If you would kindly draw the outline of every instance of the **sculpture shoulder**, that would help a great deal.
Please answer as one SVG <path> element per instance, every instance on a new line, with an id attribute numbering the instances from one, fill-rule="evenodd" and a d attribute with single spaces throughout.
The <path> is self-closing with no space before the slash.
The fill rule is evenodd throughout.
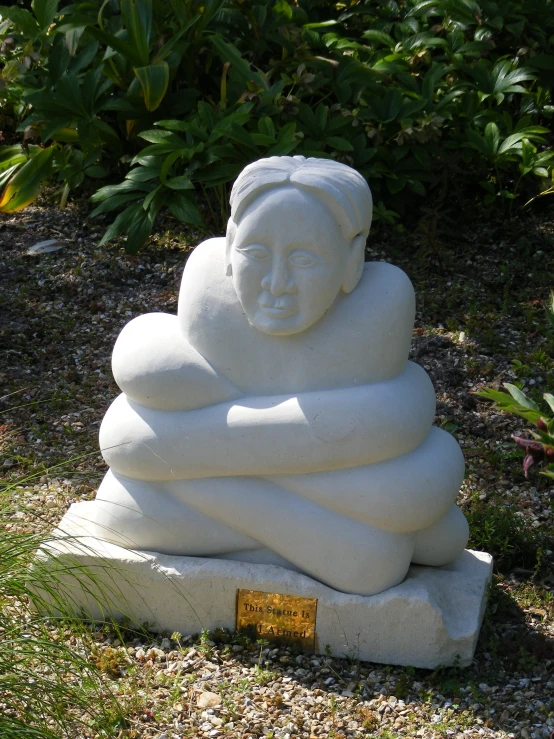
<path id="1" fill-rule="evenodd" d="M 367 291 L 373 291 L 377 290 L 381 296 L 389 296 L 392 301 L 400 299 L 404 302 L 406 301 L 415 305 L 415 296 L 414 289 L 410 280 L 406 273 L 398 267 L 389 263 L 376 261 L 366 263 L 364 267 L 364 273 L 359 285 L 364 287 Z"/>
<path id="2" fill-rule="evenodd" d="M 344 297 L 339 308 L 339 314 L 348 313 L 350 321 L 355 323 L 363 334 L 370 334 L 374 340 L 377 332 L 386 334 L 401 327 L 411 336 L 415 314 L 415 294 L 410 279 L 401 269 L 386 262 L 370 262 L 365 264 L 363 274 L 358 285 L 350 295 Z M 344 315 L 339 315 L 338 319 L 344 321 Z"/>
<path id="3" fill-rule="evenodd" d="M 189 257 L 184 270 L 179 297 L 178 316 L 183 318 L 191 312 L 195 313 L 207 309 L 210 305 L 214 310 L 216 305 L 227 308 L 230 303 L 236 303 L 236 297 L 232 285 L 232 281 L 225 275 L 225 237 L 207 239 L 197 246 Z"/>
<path id="4" fill-rule="evenodd" d="M 234 289 L 232 279 L 225 274 L 225 237 L 209 239 L 197 246 L 188 259 L 183 275 L 179 295 L 178 314 L 180 326 L 184 336 L 203 354 L 202 346 L 207 342 L 220 340 L 215 336 L 221 332 L 226 333 L 232 330 L 239 330 L 244 321 L 244 317 Z M 202 339 L 204 332 L 206 336 Z"/>
<path id="5" fill-rule="evenodd" d="M 221 277 L 225 276 L 224 269 L 225 247 L 226 242 L 225 237 L 214 237 L 202 242 L 196 246 L 188 258 L 183 275 L 183 279 L 199 280 L 204 284 L 213 282 L 213 281 L 221 271 Z"/>

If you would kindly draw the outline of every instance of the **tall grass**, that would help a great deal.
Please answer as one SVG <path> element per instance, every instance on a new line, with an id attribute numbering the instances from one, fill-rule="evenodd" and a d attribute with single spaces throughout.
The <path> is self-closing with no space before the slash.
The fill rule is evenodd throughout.
<path id="1" fill-rule="evenodd" d="M 123 721 L 122 710 L 106 679 L 88 658 L 92 637 L 85 621 L 78 618 L 61 580 L 64 568 L 58 569 L 33 557 L 44 540 L 46 534 L 22 532 L 10 496 L 10 485 L 0 491 L 0 738 L 5 739 L 78 739 L 115 736 Z M 90 576 L 84 569 L 75 575 L 85 580 Z M 46 605 L 55 605 L 56 617 L 52 616 Z"/>

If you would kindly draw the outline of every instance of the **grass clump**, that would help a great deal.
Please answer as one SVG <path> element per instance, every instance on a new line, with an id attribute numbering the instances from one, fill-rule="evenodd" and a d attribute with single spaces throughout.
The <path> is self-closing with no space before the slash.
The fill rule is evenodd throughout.
<path id="1" fill-rule="evenodd" d="M 491 553 L 494 558 L 497 569 L 501 572 L 509 572 L 512 568 L 517 567 L 532 571 L 537 571 L 541 568 L 546 536 L 526 525 L 525 520 L 510 508 L 483 501 L 476 501 L 469 507 L 464 510 L 470 528 L 471 536 L 469 544 L 470 548 Z"/>
<path id="2" fill-rule="evenodd" d="M 92 640 L 91 632 L 87 631 L 86 624 L 78 619 L 54 571 L 34 558 L 35 551 L 44 542 L 41 535 L 18 530 L 15 512 L 8 499 L 6 489 L 0 496 L 0 643 L 0 736 L 4 739 L 62 739 L 116 736 L 123 723 L 122 710 L 108 683 L 88 657 Z M 45 608 L 49 599 L 54 604 L 58 613 L 57 618 L 47 618 Z"/>

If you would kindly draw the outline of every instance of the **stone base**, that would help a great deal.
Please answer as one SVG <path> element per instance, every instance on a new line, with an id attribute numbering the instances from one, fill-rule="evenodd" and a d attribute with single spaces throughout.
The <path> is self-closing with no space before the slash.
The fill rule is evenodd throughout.
<path id="1" fill-rule="evenodd" d="M 316 652 L 374 662 L 428 668 L 455 664 L 466 666 L 472 662 L 486 601 L 486 593 L 492 570 L 492 558 L 489 554 L 467 550 L 450 565 L 438 568 L 411 566 L 406 579 L 399 585 L 375 596 L 356 596 L 335 591 L 309 577 L 281 567 L 217 559 L 177 556 L 128 550 L 90 536 L 75 526 L 75 519 L 68 511 L 49 545 L 40 550 L 39 556 L 59 571 L 76 605 L 95 618 L 128 616 L 134 623 L 147 624 L 152 631 L 188 634 L 219 627 L 235 630 L 237 589 L 248 589 L 318 599 L 316 627 Z M 91 579 L 78 574 L 83 566 L 91 573 Z"/>

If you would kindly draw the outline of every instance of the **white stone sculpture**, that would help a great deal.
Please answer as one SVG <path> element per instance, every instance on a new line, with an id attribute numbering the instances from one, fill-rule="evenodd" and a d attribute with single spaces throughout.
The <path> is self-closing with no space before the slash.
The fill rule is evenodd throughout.
<path id="1" fill-rule="evenodd" d="M 100 447 L 110 470 L 86 513 L 88 531 L 129 549 L 278 565 L 302 572 L 336 590 L 363 595 L 376 594 L 403 581 L 411 562 L 441 566 L 457 558 L 468 541 L 467 521 L 454 503 L 465 469 L 461 452 L 452 435 L 432 426 L 435 412 L 434 389 L 424 369 L 408 361 L 415 307 L 411 282 L 401 270 L 385 262 L 364 263 L 364 252 L 371 221 L 372 201 L 367 183 L 355 170 L 334 161 L 296 157 L 270 157 L 247 166 L 234 184 L 226 238 L 213 238 L 199 245 L 187 261 L 182 283 L 177 317 L 157 312 L 136 318 L 123 329 L 113 352 L 113 374 L 122 392 L 106 413 L 100 432 Z"/>

